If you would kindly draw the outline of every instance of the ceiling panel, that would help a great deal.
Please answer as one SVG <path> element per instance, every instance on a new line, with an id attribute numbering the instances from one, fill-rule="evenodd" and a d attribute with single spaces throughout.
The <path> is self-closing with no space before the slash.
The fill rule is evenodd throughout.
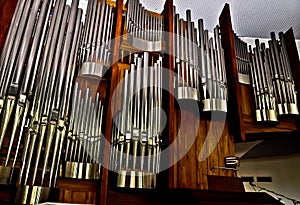
<path id="1" fill-rule="evenodd" d="M 270 38 L 270 32 L 273 31 L 277 33 L 281 31 L 285 32 L 291 27 L 293 28 L 296 39 L 300 39 L 300 0 L 221 0 L 173 0 L 178 12 L 180 13 L 182 18 L 185 18 L 185 13 L 187 9 L 191 9 L 193 21 L 196 21 L 200 18 L 204 19 L 205 28 L 212 32 L 214 27 L 218 24 L 218 19 L 223 8 L 226 2 L 230 4 L 233 28 L 236 33 L 240 36 L 249 37 Z M 159 13 L 162 12 L 165 1 L 163 0 L 140 0 L 141 3 L 148 9 Z M 80 0 L 81 7 L 85 7 L 87 0 Z"/>
<path id="2" fill-rule="evenodd" d="M 271 30 L 277 33 L 281 31 L 286 31 L 292 26 L 297 39 L 300 39 L 300 0 L 256 0 L 174 0 L 174 4 L 177 6 L 177 10 L 181 15 L 181 17 L 185 17 L 185 13 L 186 9 L 191 9 L 194 21 L 200 18 L 204 18 L 205 27 L 211 31 L 212 31 L 214 26 L 218 24 L 218 19 L 225 3 L 229 3 L 230 5 L 233 27 L 235 32 L 240 36 L 265 38 L 269 38 Z M 165 1 L 157 0 L 141 0 L 142 4 L 147 8 L 154 11 L 161 12 Z"/>

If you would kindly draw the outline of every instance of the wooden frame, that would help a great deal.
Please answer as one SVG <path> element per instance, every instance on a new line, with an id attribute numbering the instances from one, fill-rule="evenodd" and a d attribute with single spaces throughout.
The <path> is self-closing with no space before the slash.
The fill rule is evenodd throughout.
<path id="1" fill-rule="evenodd" d="M 254 95 L 251 86 L 242 84 L 238 82 L 238 74 L 234 44 L 233 32 L 232 27 L 230 13 L 229 4 L 226 4 L 219 19 L 222 38 L 222 43 L 225 53 L 225 60 L 227 73 L 229 100 L 228 119 L 230 130 L 234 136 L 236 141 L 245 141 L 251 136 L 262 138 L 269 135 L 271 133 L 290 133 L 299 130 L 299 125 L 297 125 L 297 119 L 289 117 L 279 117 L 279 123 L 257 123 L 255 120 Z M 288 54 L 291 60 L 293 76 L 294 76 L 296 84 L 296 89 L 298 92 L 298 103 L 299 101 L 300 77 L 299 58 L 296 47 L 295 40 L 291 28 L 285 35 L 286 43 L 288 47 Z"/>
<path id="2" fill-rule="evenodd" d="M 233 143 L 232 136 L 239 141 L 243 141 L 247 140 L 247 134 L 255 134 L 263 132 L 283 132 L 287 133 L 295 131 L 299 129 L 299 124 L 297 125 L 295 120 L 284 119 L 280 125 L 272 126 L 257 125 L 254 121 L 249 118 L 245 118 L 245 105 L 251 114 L 251 104 L 244 105 L 244 101 L 251 102 L 251 91 L 248 86 L 241 85 L 238 81 L 238 75 L 231 20 L 229 4 L 226 4 L 219 18 L 223 46 L 225 51 L 225 59 L 228 81 L 229 98 L 227 119 L 229 123 L 229 129 L 232 133 L 228 133 L 227 123 L 223 133 L 222 146 L 229 145 L 224 152 L 219 145 L 210 160 L 202 164 L 197 163 L 197 159 L 192 159 L 193 156 L 197 157 L 198 146 L 203 145 L 203 138 L 200 137 L 206 134 L 207 128 L 211 122 L 208 120 L 192 119 L 192 123 L 201 123 L 198 133 L 198 138 L 194 146 L 194 150 L 189 153 L 183 164 L 176 164 L 163 173 L 159 183 L 159 189 L 164 190 L 180 186 L 177 180 L 181 174 L 178 170 L 183 166 L 188 166 L 190 162 L 195 164 L 195 170 L 200 169 L 204 166 L 209 171 L 198 174 L 195 177 L 196 184 L 192 188 L 202 189 L 207 188 L 202 184 L 197 179 L 213 173 L 221 175 L 220 171 L 213 172 L 209 166 L 214 165 L 213 163 L 222 164 L 222 159 L 217 159 L 222 151 L 226 155 L 233 154 Z M 113 62 L 115 62 L 109 70 L 108 77 L 105 87 L 107 87 L 105 95 L 106 103 L 105 122 L 103 131 L 107 141 L 110 142 L 112 133 L 113 120 L 112 111 L 116 105 L 112 103 L 113 92 L 117 85 L 120 79 L 119 73 L 121 68 L 118 62 L 121 43 L 122 27 L 123 0 L 116 0 L 115 17 L 113 55 Z M 169 93 L 164 96 L 164 108 L 168 116 L 167 127 L 163 134 L 167 139 L 168 144 L 173 142 L 178 128 L 176 123 L 180 117 L 175 108 L 175 100 L 173 94 Z M 290 29 L 284 35 L 288 48 L 288 54 L 291 60 L 292 70 L 295 79 L 296 89 L 298 92 L 298 104 L 300 101 L 300 67 L 299 58 L 292 29 Z M 16 6 L 17 0 L 12 0 L 8 1 L 0 1 L 0 27 L 1 31 L 0 36 L 0 49 L 2 50 L 13 13 Z M 169 54 L 173 53 L 173 0 L 166 0 L 164 11 L 166 39 L 164 43 L 164 47 Z M 96 191 L 98 204 L 105 205 L 107 200 L 109 177 L 109 172 L 107 168 L 102 168 L 101 177 L 96 187 L 95 182 L 89 183 L 84 182 L 84 188 L 88 187 L 88 184 L 93 184 L 91 190 Z M 174 56 L 165 53 L 163 66 L 169 70 L 168 76 L 166 76 L 165 86 L 171 90 L 174 89 Z M 109 165 L 110 148 L 108 144 L 104 147 L 103 154 L 104 165 Z M 168 156 L 171 163 L 176 161 L 171 149 Z M 68 188 L 68 183 L 72 184 L 74 180 L 64 180 L 64 186 Z M 80 76 L 81 83 L 88 83 L 88 77 L 84 79 Z M 235 176 L 235 173 L 227 172 L 226 176 Z M 5 10 L 11 12 L 2 12 Z M 245 96 L 249 97 L 245 100 Z"/>

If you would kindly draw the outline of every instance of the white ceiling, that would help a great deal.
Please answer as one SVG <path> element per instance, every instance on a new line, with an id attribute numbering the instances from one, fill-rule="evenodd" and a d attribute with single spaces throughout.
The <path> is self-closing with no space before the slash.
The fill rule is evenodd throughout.
<path id="1" fill-rule="evenodd" d="M 225 3 L 229 3 L 230 7 L 233 27 L 234 31 L 240 36 L 265 38 L 269 38 L 271 30 L 277 33 L 281 31 L 286 31 L 291 27 L 293 27 L 294 33 L 297 39 L 300 39 L 300 0 L 174 0 L 177 10 L 181 15 L 181 17 L 185 17 L 185 13 L 186 9 L 191 9 L 194 21 L 200 18 L 204 18 L 204 23 L 206 28 L 212 31 L 213 27 L 218 24 L 218 20 Z M 147 8 L 160 12 L 163 10 L 164 1 L 158 0 L 141 0 L 142 4 Z"/>
<path id="2" fill-rule="evenodd" d="M 213 32 L 213 28 L 218 24 L 218 20 L 225 3 L 229 3 L 230 7 L 233 27 L 234 31 L 240 36 L 248 37 L 269 38 L 270 36 L 270 32 L 273 31 L 277 33 L 281 31 L 285 32 L 291 27 L 293 28 L 296 39 L 300 39 L 300 0 L 173 0 L 178 13 L 180 13 L 181 18 L 185 18 L 185 13 L 187 9 L 191 9 L 193 21 L 196 21 L 200 18 L 204 19 L 204 24 L 206 29 Z M 162 12 L 165 0 L 140 0 L 141 3 L 149 10 L 155 11 L 159 13 Z M 86 4 L 87 0 L 79 0 L 83 8 Z"/>

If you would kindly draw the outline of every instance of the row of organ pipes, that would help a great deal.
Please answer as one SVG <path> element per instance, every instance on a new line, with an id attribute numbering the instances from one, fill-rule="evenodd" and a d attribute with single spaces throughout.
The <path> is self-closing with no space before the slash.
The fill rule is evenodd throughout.
<path id="1" fill-rule="evenodd" d="M 214 111 L 227 112 L 227 85 L 225 65 L 224 55 L 224 51 L 221 44 L 220 30 L 218 26 L 214 28 L 214 37 L 209 38 L 209 34 L 208 30 L 204 30 L 203 18 L 198 20 L 198 30 L 195 26 L 195 23 L 191 19 L 191 10 L 186 10 L 186 21 L 177 14 L 174 6 L 174 50 L 175 70 L 177 75 L 175 88 L 177 92 L 178 99 L 189 99 L 199 101 L 203 103 L 203 111 Z"/>
<path id="2" fill-rule="evenodd" d="M 120 110 L 116 115 L 114 121 L 111 152 L 111 159 L 110 163 L 111 169 L 118 173 L 118 178 L 117 185 L 120 187 L 143 188 L 154 188 L 156 183 L 156 174 L 159 173 L 160 153 L 162 140 L 161 136 L 162 128 L 162 118 L 161 114 L 162 104 L 162 57 L 151 54 L 147 52 L 140 54 L 134 54 L 133 60 L 130 64 L 130 70 L 125 70 L 122 84 L 122 105 Z"/>
<path id="3" fill-rule="evenodd" d="M 75 83 L 78 73 L 100 67 L 104 67 L 110 64 L 110 41 L 112 34 L 113 16 L 112 7 L 104 2 L 100 3 L 96 0 L 89 0 L 85 23 L 82 22 L 83 10 L 79 7 L 79 0 L 73 0 L 71 5 L 67 5 L 65 0 L 58 1 L 50 0 L 19 0 L 17 4 L 1 56 L 0 67 L 0 151 L 5 157 L 1 159 L 0 175 L 6 179 L 5 183 L 10 184 L 15 173 L 19 174 L 16 181 L 18 188 L 16 203 L 37 203 L 43 191 L 56 186 L 57 178 L 62 172 L 65 177 L 96 179 L 100 177 L 101 135 L 103 112 L 103 104 L 99 93 L 91 93 L 88 88 L 85 90 Z M 62 171 L 63 162 L 67 163 L 66 170 Z"/>
<path id="4" fill-rule="evenodd" d="M 59 176 L 82 179 L 99 179 L 102 157 L 102 146 L 104 138 L 101 132 L 107 100 L 101 98 L 102 94 L 76 82 L 77 75 L 90 75 L 102 77 L 112 64 L 112 43 L 114 20 L 114 9 L 104 1 L 88 0 L 84 23 L 82 22 L 83 10 L 78 8 L 79 0 L 73 0 L 71 6 L 66 4 L 66 0 L 19 0 L 17 4 L 0 59 L 0 145 L 1 159 L 0 176 L 7 176 L 7 183 L 11 183 L 16 167 L 20 170 L 16 182 L 19 187 L 18 191 L 27 194 L 19 203 L 31 200 L 38 202 L 38 196 L 30 195 L 28 190 L 34 186 L 38 189 L 55 187 Z M 117 186 L 136 188 L 156 188 L 156 177 L 160 170 L 160 152 L 163 146 L 164 139 L 162 135 L 165 121 L 162 111 L 163 59 L 164 24 L 162 15 L 146 10 L 138 0 L 128 0 L 124 12 L 126 28 L 128 34 L 128 42 L 141 51 L 130 53 L 127 63 L 129 67 L 121 75 L 121 94 L 117 100 L 121 101 L 120 109 L 114 115 L 110 155 L 110 170 L 116 172 Z M 177 12 L 174 6 L 174 47 L 175 93 L 178 100 L 193 100 L 203 104 L 203 111 L 227 112 L 227 83 L 224 54 L 221 42 L 220 28 L 216 25 L 211 38 L 208 30 L 204 30 L 204 21 L 200 18 L 196 24 L 191 18 L 191 11 L 187 9 L 185 21 Z M 272 32 L 271 39 L 268 43 L 269 47 L 256 41 L 255 48 L 249 50 L 247 44 L 235 35 L 234 40 L 240 82 L 252 85 L 255 99 L 256 121 L 278 121 L 277 115 L 298 115 L 296 92 L 283 34 L 279 32 L 279 41 Z M 129 52 L 121 48 L 122 53 Z"/>
<path id="5" fill-rule="evenodd" d="M 156 176 L 159 172 L 160 152 L 162 144 L 164 140 L 161 135 L 163 118 L 159 111 L 162 109 L 162 56 L 156 54 L 162 52 L 160 47 L 152 46 L 154 41 L 162 41 L 162 26 L 161 17 L 156 17 L 152 14 L 144 9 L 138 1 L 134 0 L 127 1 L 126 27 L 129 34 L 132 35 L 132 45 L 138 49 L 149 51 L 141 54 L 129 54 L 127 63 L 130 65 L 130 69 L 124 71 L 122 105 L 120 109 L 116 114 L 114 122 L 110 160 L 110 169 L 117 171 L 117 186 L 121 187 L 142 188 L 154 188 L 156 184 Z M 175 46 L 174 53 L 176 64 L 176 84 L 174 88 L 177 92 L 177 96 L 180 101 L 184 99 L 191 100 L 202 101 L 204 105 L 204 111 L 216 111 L 227 112 L 227 91 L 224 56 L 224 52 L 221 43 L 219 29 L 217 26 L 214 31 L 214 38 L 209 38 L 208 31 L 203 29 L 203 20 L 199 20 L 199 43 L 197 39 L 197 30 L 191 20 L 191 13 L 189 9 L 187 12 L 187 21 L 180 19 L 178 13 L 174 17 L 174 44 Z M 128 52 L 121 50 L 122 56 Z M 204 93 L 204 98 L 200 97 L 200 93 Z M 151 26 L 154 22 L 158 26 Z"/>
<path id="6" fill-rule="evenodd" d="M 245 84 L 250 84 L 250 71 L 251 55 L 249 55 L 248 50 L 248 44 L 242 40 L 234 33 L 234 44 L 236 55 L 236 60 L 238 71 L 238 79 L 240 83 Z"/>
<path id="7" fill-rule="evenodd" d="M 162 47 L 163 37 L 163 15 L 153 13 L 153 12 L 146 10 L 138 0 L 130 0 L 126 2 L 126 24 L 125 28 L 127 33 L 128 42 L 134 47 L 140 50 L 145 51 L 153 52 L 154 51 L 160 51 L 164 48 Z"/>
<path id="8" fill-rule="evenodd" d="M 65 157 L 66 167 L 63 174 L 63 177 L 83 179 L 100 179 L 101 153 L 101 141 L 103 141 L 101 130 L 103 118 L 103 103 L 100 98 L 100 93 L 91 93 L 89 88 L 82 90 L 79 87 L 77 82 L 74 87 L 73 99 L 72 100 L 73 105 L 71 110 L 70 119 L 72 119 L 69 126 L 67 139 L 65 147 Z"/>
<path id="9" fill-rule="evenodd" d="M 278 122 L 278 116 L 287 115 L 299 115 L 297 104 L 297 93 L 295 89 L 295 85 L 292 74 L 290 61 L 287 52 L 286 43 L 283 37 L 283 32 L 278 33 L 279 39 L 276 39 L 275 32 L 271 32 L 271 39 L 266 43 L 261 43 L 257 38 L 255 41 L 255 48 L 248 47 L 247 43 L 242 40 L 235 35 L 234 37 L 236 56 L 237 54 L 237 62 L 240 82 L 246 84 L 251 84 L 255 103 L 255 114 L 257 122 Z"/>
<path id="10" fill-rule="evenodd" d="M 114 20 L 114 16 L 113 9 L 110 5 L 105 3 L 105 1 L 101 3 L 97 1 L 93 1 L 89 0 L 86 11 L 85 25 L 83 31 L 81 43 L 81 54 L 79 60 L 82 66 L 81 67 L 80 74 L 92 74 L 98 76 L 103 76 L 106 70 L 105 68 L 110 66 L 111 62 L 111 47 L 112 31 Z"/>
<path id="11" fill-rule="evenodd" d="M 126 23 L 126 28 L 128 32 L 129 33 L 133 35 L 133 37 L 144 40 L 149 41 L 162 41 L 163 39 L 162 35 L 163 27 L 163 20 L 162 16 L 158 14 L 154 14 L 154 13 L 145 9 L 139 1 L 140 0 L 131 0 L 127 1 Z"/>

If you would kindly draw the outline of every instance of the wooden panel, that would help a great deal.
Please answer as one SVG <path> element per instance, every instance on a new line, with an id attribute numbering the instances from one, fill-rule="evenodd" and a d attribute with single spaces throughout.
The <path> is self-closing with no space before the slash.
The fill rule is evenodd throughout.
<path id="1" fill-rule="evenodd" d="M 110 69 L 110 73 L 109 86 L 106 104 L 107 105 L 106 110 L 105 117 L 106 115 L 105 122 L 105 128 L 104 135 L 109 143 L 111 140 L 113 122 L 112 109 L 115 109 L 115 105 L 112 104 L 113 93 L 118 83 L 118 69 L 119 52 L 121 43 L 121 39 L 122 19 L 123 4 L 123 0 L 117 0 L 116 3 L 115 19 L 114 24 L 115 25 L 113 31 L 114 35 L 113 56 L 113 61 L 114 63 Z M 102 171 L 102 175 L 100 195 L 100 205 L 106 205 L 107 190 L 108 184 L 108 168 L 103 167 Z M 111 144 L 105 143 L 103 151 L 103 164 L 109 167 L 110 145 Z"/>
<path id="2" fill-rule="evenodd" d="M 246 140 L 244 130 L 244 126 L 242 116 L 242 104 L 241 100 L 242 98 L 240 85 L 238 81 L 238 73 L 236 59 L 236 55 L 234 47 L 234 40 L 230 13 L 229 4 L 225 4 L 224 8 L 219 19 L 222 38 L 221 39 L 224 50 L 226 71 L 227 76 L 228 90 L 228 116 L 230 116 L 229 121 L 230 128 L 230 132 L 232 132 L 234 136 L 237 140 Z"/>
<path id="3" fill-rule="evenodd" d="M 57 189 L 58 187 L 60 191 L 59 194 L 59 201 L 57 202 L 64 203 L 81 203 L 92 204 L 96 204 L 97 200 L 97 183 L 99 182 L 94 181 L 67 179 L 59 178 L 57 182 Z"/>
<path id="4" fill-rule="evenodd" d="M 185 151 L 189 145 L 190 146 L 192 147 L 190 149 L 184 157 L 178 162 L 177 167 L 177 173 L 178 171 L 177 178 L 177 186 L 175 187 L 182 188 L 195 188 L 197 187 L 197 183 L 195 183 L 197 178 L 196 171 L 197 173 L 196 159 L 197 161 L 195 143 L 191 144 L 194 137 L 196 131 L 195 130 L 196 126 L 195 125 L 195 118 L 191 116 L 194 114 L 189 111 L 182 110 L 181 115 L 181 121 L 185 122 L 183 127 L 179 123 L 178 126 L 178 130 L 179 128 L 178 134 L 177 153 L 181 153 Z M 179 112 L 178 110 L 177 113 Z"/>
<path id="5" fill-rule="evenodd" d="M 288 132 L 292 132 L 298 130 L 297 122 L 294 118 L 288 117 L 284 118 L 279 116 L 279 122 L 277 123 L 264 123 L 256 122 L 255 117 L 255 112 L 253 98 L 254 100 L 253 91 L 250 85 L 244 85 L 240 84 L 242 100 L 241 98 L 242 106 L 242 117 L 244 124 L 244 132 L 247 134 L 265 133 Z M 261 134 L 261 137 L 263 137 L 263 134 Z"/>
<path id="6" fill-rule="evenodd" d="M 114 191 L 108 191 L 107 204 L 108 205 L 129 205 L 127 204 L 134 205 L 161 205 L 162 197 L 157 192 L 150 190 L 151 191 L 144 190 L 146 191 L 140 190 L 133 190 L 128 192 L 124 191 L 120 192 Z"/>
<path id="7" fill-rule="evenodd" d="M 241 192 L 245 192 L 245 190 L 241 178 L 235 177 L 222 176 L 218 176 L 208 175 L 208 184 L 209 190 L 220 191 L 224 191 Z"/>
<path id="8" fill-rule="evenodd" d="M 226 68 L 227 72 L 229 101 L 228 104 L 228 121 L 230 126 L 230 130 L 237 141 L 246 140 L 246 135 L 259 134 L 255 137 L 264 137 L 264 133 L 276 133 L 293 132 L 298 130 L 299 126 L 297 123 L 297 117 L 285 116 L 278 116 L 278 123 L 270 122 L 256 122 L 254 103 L 254 95 L 253 90 L 250 85 L 246 85 L 238 83 L 238 75 L 234 45 L 233 40 L 233 34 L 230 13 L 228 4 L 226 4 L 219 19 L 222 38 L 222 43 L 225 53 Z M 298 87 L 298 94 L 300 87 L 300 69 L 298 52 L 297 51 L 294 37 L 291 28 L 285 35 L 287 43 L 293 71 L 293 76 L 295 76 L 296 87 Z"/>
<path id="9" fill-rule="evenodd" d="M 253 117 L 253 120 L 255 117 L 255 109 L 254 105 L 255 105 L 254 99 L 253 88 L 249 85 L 240 84 L 241 93 L 242 99 L 242 114 L 244 115 L 248 115 Z"/>
<path id="10" fill-rule="evenodd" d="M 176 129 L 179 129 L 178 134 L 180 137 L 177 146 L 177 152 L 182 152 L 192 141 L 196 131 L 197 126 L 199 126 L 197 136 L 190 149 L 184 157 L 176 164 L 174 173 L 174 187 L 178 188 L 201 189 L 208 189 L 207 175 L 224 176 L 236 177 L 235 171 L 227 170 L 213 169 L 213 166 L 224 167 L 224 157 L 229 156 L 234 156 L 234 141 L 232 136 L 230 136 L 227 123 L 220 119 L 213 120 L 201 118 L 202 119 L 197 119 L 192 111 L 184 110 L 181 111 L 181 115 L 179 121 L 179 110 L 177 110 L 176 120 L 178 118 L 176 125 Z M 199 162 L 199 155 L 201 151 L 208 157 Z M 180 126 L 180 121 L 186 122 L 184 126 Z M 208 138 L 207 146 L 204 146 L 205 142 Z M 213 147 L 214 143 L 218 146 Z"/>
<path id="11" fill-rule="evenodd" d="M 204 190 L 178 189 L 172 189 L 165 192 L 159 192 L 152 190 L 141 190 L 125 191 L 121 190 L 117 191 L 108 191 L 108 205 L 125 205 L 129 204 L 132 205 L 158 205 L 162 204 L 167 205 L 180 205 L 184 204 L 193 205 L 220 205 L 224 204 L 229 205 L 245 204 L 252 205 L 259 205 L 257 204 L 266 205 L 276 205 L 274 204 L 283 205 L 279 201 L 275 199 L 266 193 L 262 192 L 234 192 L 214 191 Z"/>
<path id="12" fill-rule="evenodd" d="M 173 9 L 173 0 L 166 0 L 163 13 L 164 15 L 164 30 L 166 31 L 165 35 L 166 43 L 165 41 L 167 54 L 164 57 L 163 67 L 169 69 L 168 76 L 163 76 L 163 83 L 164 83 L 163 87 L 168 88 L 170 92 L 163 94 L 163 102 L 167 102 L 163 105 L 167 115 L 167 128 L 162 135 L 168 136 L 167 143 L 169 144 L 173 142 L 175 137 L 174 128 L 174 102 L 175 104 L 173 93 L 174 95 L 174 57 L 172 56 L 174 48 L 173 47 L 173 18 L 174 14 Z M 172 188 L 174 187 L 174 165 L 168 169 L 168 177 L 164 178 L 169 181 L 163 184 L 168 184 L 167 187 Z M 173 150 L 169 150 L 169 161 L 172 165 L 174 161 Z"/>
<path id="13" fill-rule="evenodd" d="M 198 161 L 196 157 L 195 161 L 196 160 L 197 171 L 196 173 L 197 177 L 196 181 L 197 187 L 197 189 L 207 189 L 207 179 L 206 177 L 207 173 L 207 169 L 208 167 L 206 161 Z M 203 148 L 203 145 L 205 141 L 205 137 L 207 132 L 206 125 L 206 121 L 196 119 L 196 122 L 194 122 L 199 124 L 198 135 L 198 136 L 195 143 L 196 143 L 196 151 L 195 149 L 196 154 L 199 154 L 202 149 L 205 153 L 206 151 L 204 146 Z"/>
<path id="14" fill-rule="evenodd" d="M 1 51 L 0 53 L 2 53 L 2 51 L 6 38 L 9 28 L 12 18 L 17 2 L 17 0 L 1 0 L 0 3 L 0 51 Z"/>
<path id="15" fill-rule="evenodd" d="M 192 204 L 205 205 L 220 205 L 224 204 L 229 205 L 245 204 L 250 205 L 260 205 L 258 204 L 265 205 L 283 205 L 278 200 L 272 197 L 266 193 L 264 192 L 234 192 L 212 191 L 203 191 L 191 190 L 191 195 L 194 199 L 194 203 Z"/>
<path id="16" fill-rule="evenodd" d="M 299 129 L 297 123 L 298 122 L 294 119 L 288 119 L 280 118 L 278 124 L 274 125 L 269 125 L 255 122 L 252 116 L 243 115 L 244 120 L 245 124 L 245 133 L 250 134 L 254 134 L 261 133 L 261 137 L 263 137 L 263 133 L 278 133 L 278 132 L 282 133 L 286 132 L 285 133 L 297 131 Z"/>
<path id="17" fill-rule="evenodd" d="M 6 204 L 10 204 L 12 203 L 9 203 L 13 201 L 16 190 L 16 188 L 12 186 L 4 185 L 0 184 L 0 204 L 4 204 L 8 203 Z"/>
<path id="18" fill-rule="evenodd" d="M 294 78 L 295 84 L 295 88 L 298 93 L 297 99 L 298 101 L 298 109 L 300 110 L 300 70 L 300 66 L 299 55 L 297 49 L 294 35 L 293 30 L 291 27 L 284 35 L 284 38 L 286 43 L 288 54 L 290 60 L 292 73 Z"/>

